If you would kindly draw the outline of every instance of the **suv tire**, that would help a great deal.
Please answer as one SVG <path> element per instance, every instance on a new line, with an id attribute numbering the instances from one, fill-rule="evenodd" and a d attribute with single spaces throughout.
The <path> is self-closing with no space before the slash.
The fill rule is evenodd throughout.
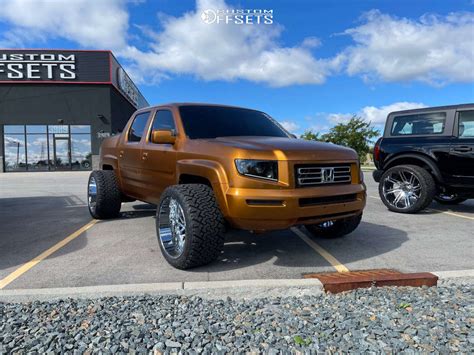
<path id="1" fill-rule="evenodd" d="M 118 217 L 120 215 L 121 201 L 121 194 L 115 172 L 112 170 L 96 170 L 91 172 L 88 183 L 88 205 L 91 216 L 96 219 L 109 219 Z"/>
<path id="2" fill-rule="evenodd" d="M 212 189 L 208 185 L 198 184 L 184 184 L 169 187 L 163 192 L 157 210 L 156 222 L 157 236 L 163 256 L 174 267 L 180 269 L 187 269 L 207 264 L 215 260 L 223 249 L 225 232 L 224 219 L 219 208 Z"/>
<path id="3" fill-rule="evenodd" d="M 414 165 L 403 165 L 393 167 L 384 172 L 380 179 L 379 188 L 379 194 L 382 201 L 389 210 L 400 213 L 415 213 L 428 207 L 432 201 L 436 193 L 436 184 L 431 174 L 422 167 Z"/>
<path id="4" fill-rule="evenodd" d="M 336 238 L 341 237 L 348 234 L 352 232 L 357 228 L 361 221 L 362 217 L 362 212 L 361 214 L 354 216 L 332 221 L 327 221 L 322 223 L 306 225 L 306 229 L 312 234 L 317 237 L 330 238 Z"/>
<path id="5" fill-rule="evenodd" d="M 467 200 L 467 199 L 459 197 L 456 193 L 448 194 L 450 193 L 444 194 L 446 193 L 439 193 L 433 198 L 439 203 L 445 205 L 454 205 L 459 204 Z"/>

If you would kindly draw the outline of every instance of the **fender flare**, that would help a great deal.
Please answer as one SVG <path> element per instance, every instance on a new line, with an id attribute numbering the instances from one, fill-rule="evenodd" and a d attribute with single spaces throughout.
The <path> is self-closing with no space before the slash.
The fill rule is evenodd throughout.
<path id="1" fill-rule="evenodd" d="M 227 200 L 225 196 L 227 190 L 229 186 L 228 179 L 224 168 L 219 162 L 202 159 L 184 159 L 177 161 L 176 178 L 177 179 L 176 183 L 179 184 L 179 177 L 183 174 L 198 176 L 206 179 L 210 182 L 222 212 L 224 216 L 228 215 L 227 210 L 228 212 Z"/>
<path id="2" fill-rule="evenodd" d="M 111 154 L 105 154 L 102 158 L 100 162 L 100 169 L 102 169 L 103 165 L 108 165 L 112 166 L 115 171 L 118 171 L 118 160 L 116 156 Z"/>
<path id="3" fill-rule="evenodd" d="M 392 157 L 385 162 L 384 167 L 384 171 L 389 166 L 393 166 L 398 164 L 392 164 L 402 159 L 406 159 L 406 158 L 419 160 L 428 166 L 432 172 L 435 178 L 439 182 L 443 182 L 443 178 L 441 172 L 438 167 L 434 159 L 426 155 L 413 153 L 407 154 L 402 154 Z"/>

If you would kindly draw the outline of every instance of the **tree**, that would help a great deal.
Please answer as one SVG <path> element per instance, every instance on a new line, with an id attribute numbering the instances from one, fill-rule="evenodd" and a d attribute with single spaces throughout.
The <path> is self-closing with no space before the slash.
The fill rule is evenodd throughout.
<path id="1" fill-rule="evenodd" d="M 319 132 L 315 133 L 310 129 L 307 129 L 300 137 L 301 139 L 318 141 L 322 141 L 322 139 L 319 135 Z"/>
<path id="2" fill-rule="evenodd" d="M 362 163 L 366 162 L 366 157 L 370 150 L 370 144 L 372 143 L 372 139 L 379 135 L 379 131 L 371 126 L 371 123 L 364 120 L 360 117 L 354 116 L 346 123 L 340 123 L 330 129 L 328 133 L 319 136 L 319 133 L 314 133 L 310 130 L 305 132 L 301 137 L 301 138 L 305 139 L 330 142 L 336 144 L 352 148 L 357 152 Z"/>

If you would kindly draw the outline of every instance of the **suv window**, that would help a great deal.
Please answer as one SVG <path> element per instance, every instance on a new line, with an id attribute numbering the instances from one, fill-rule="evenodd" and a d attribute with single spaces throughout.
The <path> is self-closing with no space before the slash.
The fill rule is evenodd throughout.
<path id="1" fill-rule="evenodd" d="M 446 117 L 446 112 L 438 112 L 436 113 L 426 113 L 404 116 L 396 116 L 393 120 L 391 131 L 391 136 L 412 135 L 426 135 L 441 134 L 444 132 Z"/>
<path id="2" fill-rule="evenodd" d="M 144 113 L 138 114 L 135 118 L 132 124 L 128 134 L 128 141 L 131 142 L 139 142 L 143 136 L 150 113 L 151 112 L 146 112 Z"/>
<path id="3" fill-rule="evenodd" d="M 459 125 L 458 127 L 459 137 L 464 138 L 474 138 L 474 111 L 463 111 L 459 113 Z"/>
<path id="4" fill-rule="evenodd" d="M 150 135 L 153 130 L 175 130 L 175 123 L 173 117 L 172 112 L 168 110 L 160 110 L 156 112 L 152 125 L 151 132 L 150 130 Z"/>

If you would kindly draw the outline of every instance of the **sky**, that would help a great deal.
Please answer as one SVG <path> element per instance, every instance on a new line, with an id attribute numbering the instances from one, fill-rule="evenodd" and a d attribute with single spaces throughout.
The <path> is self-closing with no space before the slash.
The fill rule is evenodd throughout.
<path id="1" fill-rule="evenodd" d="M 382 130 L 388 112 L 421 107 L 474 102 L 474 0 L 399 0 L 395 1 L 343 0 L 243 0 L 237 1 L 207 0 L 3 0 L 0 15 L 0 48 L 111 49 L 124 66 L 150 104 L 173 102 L 203 102 L 235 105 L 262 110 L 278 120 L 292 133 L 300 134 L 308 129 L 323 133 L 339 122 L 346 122 L 353 114 L 358 115 Z M 208 10 L 244 10 L 272 10 L 272 23 L 237 24 L 231 21 L 206 23 L 202 15 Z"/>

